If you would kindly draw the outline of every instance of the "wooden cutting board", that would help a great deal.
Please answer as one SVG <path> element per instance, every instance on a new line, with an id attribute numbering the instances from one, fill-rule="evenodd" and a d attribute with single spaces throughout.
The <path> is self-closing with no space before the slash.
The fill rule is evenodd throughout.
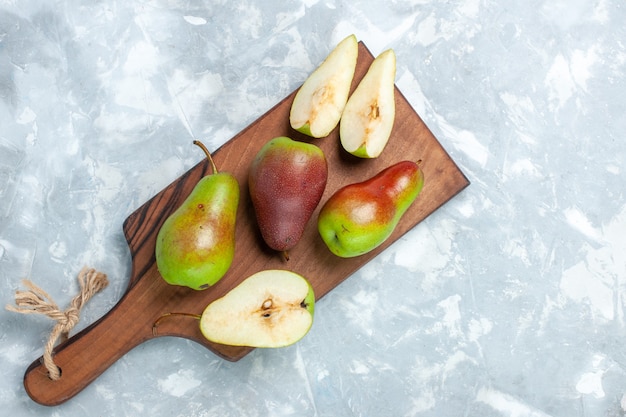
<path id="1" fill-rule="evenodd" d="M 40 358 L 31 364 L 24 376 L 25 389 L 33 400 L 44 405 L 57 405 L 73 397 L 127 352 L 143 342 L 155 337 L 176 336 L 191 339 L 205 346 L 224 359 L 236 361 L 250 352 L 251 348 L 219 345 L 208 342 L 200 333 L 197 319 L 181 316 L 172 316 L 160 322 L 157 335 L 153 335 L 153 323 L 165 313 L 180 312 L 200 314 L 211 301 L 223 295 L 251 274 L 266 269 L 290 269 L 308 278 L 314 288 L 318 300 L 467 186 L 469 182 L 401 93 L 396 88 L 396 119 L 389 143 L 379 158 L 370 160 L 358 159 L 346 153 L 341 147 L 336 128 L 327 138 L 313 139 L 295 132 L 289 125 L 289 112 L 295 91 L 212 154 L 219 170 L 232 173 L 239 180 L 241 197 L 236 226 L 236 254 L 230 270 L 215 286 L 201 292 L 166 284 L 157 271 L 154 255 L 156 235 L 163 222 L 187 196 L 200 178 L 211 172 L 207 161 L 203 160 L 164 189 L 128 217 L 123 227 L 132 258 L 132 270 L 127 290 L 121 300 L 103 317 L 56 348 L 53 358 L 63 372 L 60 380 L 51 381 Z M 289 261 L 266 247 L 260 236 L 248 192 L 247 175 L 250 162 L 262 146 L 272 138 L 283 135 L 318 145 L 325 153 L 329 167 L 329 177 L 324 195 L 299 244 L 291 251 Z M 425 178 L 423 191 L 404 216 L 387 242 L 370 253 L 356 258 L 342 259 L 332 255 L 318 235 L 316 221 L 318 211 L 331 194 L 344 185 L 365 180 L 386 167 L 401 160 L 420 160 Z M 356 87 L 374 58 L 363 43 L 359 43 L 359 56 L 352 89 Z M 198 148 L 198 159 L 203 156 Z"/>

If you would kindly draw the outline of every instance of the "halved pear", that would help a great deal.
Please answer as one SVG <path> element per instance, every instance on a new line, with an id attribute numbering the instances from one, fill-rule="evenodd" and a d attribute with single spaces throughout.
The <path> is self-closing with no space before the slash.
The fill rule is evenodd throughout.
<path id="1" fill-rule="evenodd" d="M 396 58 L 393 49 L 388 49 L 375 58 L 367 72 L 347 102 L 342 115 L 340 125 L 340 138 L 342 145 L 346 151 L 356 156 L 364 158 L 375 158 L 379 156 L 385 147 L 391 134 L 395 118 L 395 88 Z"/>
<path id="2" fill-rule="evenodd" d="M 349 96 L 350 89 L 355 70 L 358 54 L 358 43 L 354 34 L 345 38 L 339 43 L 314 72 L 310 74 L 296 94 L 290 112 L 290 124 L 295 130 L 315 138 L 326 137 L 338 124 Z"/>
<path id="3" fill-rule="evenodd" d="M 200 320 L 200 330 L 207 339 L 216 343 L 228 345 L 267 348 L 288 346 L 296 342 L 307 334 L 313 323 L 315 296 L 312 286 L 302 275 L 286 270 L 263 270 L 248 277 L 225 295 L 209 304 L 204 311 Z"/>

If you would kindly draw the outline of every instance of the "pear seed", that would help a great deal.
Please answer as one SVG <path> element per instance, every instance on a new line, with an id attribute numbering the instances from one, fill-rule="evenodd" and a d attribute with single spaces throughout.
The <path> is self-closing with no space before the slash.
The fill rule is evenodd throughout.
<path id="1" fill-rule="evenodd" d="M 376 104 L 370 106 L 370 118 L 375 119 L 379 117 L 380 113 L 380 107 Z"/>

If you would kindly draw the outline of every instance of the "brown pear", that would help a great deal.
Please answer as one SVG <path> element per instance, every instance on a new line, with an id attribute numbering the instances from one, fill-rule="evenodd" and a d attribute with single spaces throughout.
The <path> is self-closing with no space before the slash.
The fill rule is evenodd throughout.
<path id="1" fill-rule="evenodd" d="M 322 149 L 312 144 L 293 140 L 287 137 L 277 137 L 265 144 L 253 160 L 249 173 L 249 190 L 261 235 L 269 247 L 284 254 L 288 260 L 287 252 L 299 242 L 307 224 L 319 203 L 326 185 L 328 172 L 327 162 Z"/>

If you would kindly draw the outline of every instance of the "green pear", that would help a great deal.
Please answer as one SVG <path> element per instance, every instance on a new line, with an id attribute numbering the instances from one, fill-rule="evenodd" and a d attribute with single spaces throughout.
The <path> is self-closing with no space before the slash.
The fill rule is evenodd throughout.
<path id="1" fill-rule="evenodd" d="M 161 227 L 157 236 L 155 252 L 157 267 L 164 280 L 170 284 L 184 286 L 197 290 L 205 289 L 219 281 L 223 277 L 230 267 L 234 256 L 236 215 L 239 201 L 239 186 L 237 180 L 230 173 L 218 172 L 209 152 L 201 142 L 194 141 L 205 153 L 211 164 L 213 172 L 200 180 L 186 199 L 165 221 Z"/>
<path id="2" fill-rule="evenodd" d="M 391 235 L 401 218 L 420 193 L 424 183 L 423 172 L 417 163 L 410 161 L 403 161 L 390 166 L 366 181 L 345 186 L 337 191 L 329 198 L 320 211 L 318 218 L 318 230 L 323 240 L 332 253 L 343 258 L 355 257 L 369 252 L 379 246 Z"/>
<path id="3" fill-rule="evenodd" d="M 302 275 L 286 270 L 265 270 L 254 274 L 247 278 L 221 298 L 214 301 L 207 306 L 200 319 L 200 330 L 207 339 L 213 342 L 227 345 L 269 348 L 288 346 L 298 341 L 307 334 L 313 323 L 315 296 L 312 286 Z"/>
<path id="4" fill-rule="evenodd" d="M 348 98 L 352 81 L 355 71 L 358 54 L 358 43 L 355 35 L 350 35 L 341 41 L 330 53 L 314 72 L 310 74 L 296 94 L 290 110 L 290 124 L 295 130 L 318 139 L 327 136 L 338 124 L 343 110 Z"/>
<path id="5" fill-rule="evenodd" d="M 285 136 L 272 139 L 260 149 L 251 164 L 248 185 L 257 221 L 262 237 L 269 247 L 283 253 L 288 260 L 288 253 L 300 240 L 307 224 L 318 205 L 326 185 L 328 173 L 327 161 L 323 152 L 320 148 L 312 144 L 293 140 Z"/>
<path id="6" fill-rule="evenodd" d="M 370 66 L 366 74 L 361 80 L 346 104 L 341 117 L 340 128 L 340 140 L 343 147 L 346 151 L 356 156 L 364 158 L 376 158 L 381 154 L 389 139 L 395 119 L 395 88 L 396 58 L 393 49 L 388 49 L 377 56 Z"/>

